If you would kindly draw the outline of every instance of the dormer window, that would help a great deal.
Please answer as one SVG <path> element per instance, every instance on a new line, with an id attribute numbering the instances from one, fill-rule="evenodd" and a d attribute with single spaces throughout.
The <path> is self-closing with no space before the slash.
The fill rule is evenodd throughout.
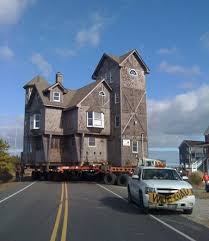
<path id="1" fill-rule="evenodd" d="M 56 102 L 60 102 L 60 98 L 61 100 L 60 96 L 61 98 L 60 92 L 53 92 L 53 101 Z"/>

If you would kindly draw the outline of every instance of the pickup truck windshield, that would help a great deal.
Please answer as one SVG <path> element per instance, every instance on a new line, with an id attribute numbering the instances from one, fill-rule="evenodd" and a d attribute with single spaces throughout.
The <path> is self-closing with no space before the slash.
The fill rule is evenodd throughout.
<path id="1" fill-rule="evenodd" d="M 156 169 L 152 168 L 154 169 L 144 169 L 142 175 L 142 179 L 145 180 L 155 179 L 156 180 L 181 180 L 180 176 L 178 174 L 175 170 L 169 169 Z"/>

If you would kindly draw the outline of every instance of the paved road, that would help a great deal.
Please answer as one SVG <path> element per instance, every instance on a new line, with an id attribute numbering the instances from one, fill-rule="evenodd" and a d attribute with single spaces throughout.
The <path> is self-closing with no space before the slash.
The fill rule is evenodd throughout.
<path id="1" fill-rule="evenodd" d="M 11 189 L 0 192 L 0 241 L 98 241 L 153 241 L 157 240 L 164 241 L 209 241 L 209 229 L 193 222 L 176 213 L 170 212 L 154 212 L 150 215 L 141 214 L 135 205 L 129 205 L 126 200 L 127 196 L 126 189 L 122 187 L 98 185 L 91 183 L 68 183 L 42 182 L 34 183 L 21 183 Z"/>

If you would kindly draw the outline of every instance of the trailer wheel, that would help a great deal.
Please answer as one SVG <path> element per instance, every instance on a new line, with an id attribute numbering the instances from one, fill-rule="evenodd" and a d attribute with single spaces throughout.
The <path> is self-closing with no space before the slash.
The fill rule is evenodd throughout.
<path id="1" fill-rule="evenodd" d="M 126 174 L 120 174 L 117 178 L 117 185 L 122 186 L 127 186 L 128 184 L 128 175 Z"/>
<path id="2" fill-rule="evenodd" d="M 112 173 L 107 173 L 104 177 L 104 183 L 108 185 L 114 185 L 116 180 L 116 175 Z"/>

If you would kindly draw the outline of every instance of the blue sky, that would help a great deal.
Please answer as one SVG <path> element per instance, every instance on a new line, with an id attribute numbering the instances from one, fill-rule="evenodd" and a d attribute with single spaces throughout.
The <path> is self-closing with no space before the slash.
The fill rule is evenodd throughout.
<path id="1" fill-rule="evenodd" d="M 1 108 L 0 119 L 0 136 L 11 135 L 12 126 L 11 119 L 18 122 L 19 131 L 21 136 L 21 125 L 19 120 L 24 112 L 24 94 L 23 85 L 37 74 L 43 75 L 49 82 L 53 82 L 57 71 L 61 71 L 64 75 L 64 85 L 69 88 L 77 88 L 91 82 L 91 75 L 102 54 L 106 52 L 121 55 L 135 47 L 151 70 L 147 80 L 148 107 L 149 119 L 150 147 L 159 157 L 163 151 L 163 157 L 167 152 L 168 158 L 177 161 L 177 154 L 176 150 L 182 139 L 191 138 L 201 139 L 204 131 L 209 124 L 209 105 L 205 103 L 209 94 L 209 17 L 208 13 L 209 2 L 202 0 L 200 5 L 197 1 L 189 0 L 182 1 L 150 0 L 85 1 L 52 0 L 0 0 L 0 51 L 1 81 L 6 91 L 2 91 L 0 97 Z"/>

